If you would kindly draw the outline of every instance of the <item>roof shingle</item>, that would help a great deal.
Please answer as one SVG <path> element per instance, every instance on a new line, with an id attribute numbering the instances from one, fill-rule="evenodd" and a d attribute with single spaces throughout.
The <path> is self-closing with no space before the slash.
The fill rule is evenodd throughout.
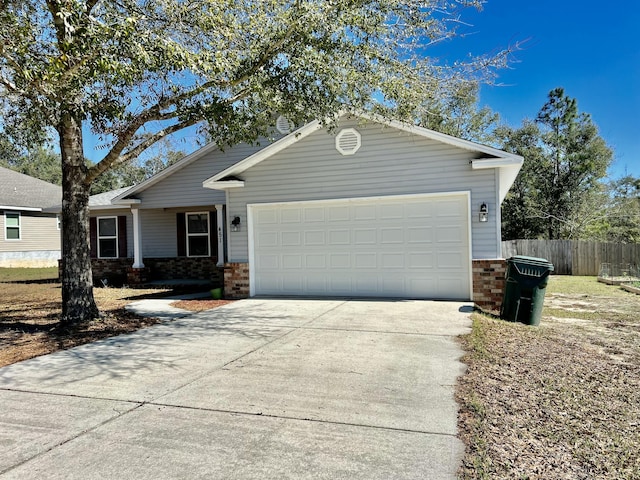
<path id="1" fill-rule="evenodd" d="M 0 166 L 0 205 L 4 206 L 20 208 L 45 208 L 60 204 L 62 197 L 62 191 L 61 187 Z"/>

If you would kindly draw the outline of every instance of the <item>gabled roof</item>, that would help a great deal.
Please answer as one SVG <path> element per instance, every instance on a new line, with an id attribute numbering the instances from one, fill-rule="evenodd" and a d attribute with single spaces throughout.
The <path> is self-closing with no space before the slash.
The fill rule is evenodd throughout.
<path id="1" fill-rule="evenodd" d="M 523 163 L 523 157 L 490 147 L 424 128 L 393 120 L 388 120 L 378 116 L 360 113 L 356 115 L 364 120 L 374 122 L 429 139 L 470 151 L 479 153 L 479 158 L 472 161 L 472 169 L 496 168 L 500 169 L 499 191 L 500 201 L 504 199 L 507 192 L 513 183 Z M 315 120 L 241 161 L 211 177 L 203 182 L 203 187 L 221 190 L 243 186 L 242 180 L 235 177 L 248 169 L 263 161 L 294 144 L 323 127 L 321 121 Z"/>
<path id="2" fill-rule="evenodd" d="M 27 175 L 2 167 L 0 167 L 0 209 L 10 209 L 28 211 L 41 211 L 45 208 L 60 204 L 62 197 L 62 191 L 61 187 Z"/>

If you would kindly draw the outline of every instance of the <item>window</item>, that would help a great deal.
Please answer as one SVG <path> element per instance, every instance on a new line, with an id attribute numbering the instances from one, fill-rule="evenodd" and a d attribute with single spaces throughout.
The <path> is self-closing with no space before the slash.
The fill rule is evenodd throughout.
<path id="1" fill-rule="evenodd" d="M 117 217 L 98 217 L 97 222 L 98 258 L 118 258 L 118 238 Z"/>
<path id="2" fill-rule="evenodd" d="M 20 226 L 21 220 L 20 213 L 13 213 L 5 212 L 5 240 L 21 240 L 21 235 Z"/>
<path id="3" fill-rule="evenodd" d="M 187 256 L 193 257 L 196 256 L 209 256 L 209 216 L 208 212 L 201 212 L 197 213 L 186 213 L 186 220 L 187 246 Z"/>

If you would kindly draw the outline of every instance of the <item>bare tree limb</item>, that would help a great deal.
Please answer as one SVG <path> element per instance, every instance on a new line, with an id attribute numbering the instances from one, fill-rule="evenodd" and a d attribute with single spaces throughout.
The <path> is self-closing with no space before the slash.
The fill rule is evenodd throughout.
<path id="1" fill-rule="evenodd" d="M 189 127 L 201 121 L 199 118 L 193 117 L 170 126 L 151 135 L 144 140 L 121 155 L 123 149 L 116 153 L 113 148 L 103 159 L 88 170 L 85 182 L 89 183 L 110 168 L 120 165 L 129 161 L 141 154 L 145 150 L 163 138 L 178 131 Z"/>

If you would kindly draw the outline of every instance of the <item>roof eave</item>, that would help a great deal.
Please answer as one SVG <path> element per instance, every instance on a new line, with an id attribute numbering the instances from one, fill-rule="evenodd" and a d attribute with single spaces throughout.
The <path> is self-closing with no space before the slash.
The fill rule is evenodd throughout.
<path id="1" fill-rule="evenodd" d="M 244 181 L 236 180 L 231 180 L 227 181 L 223 180 L 217 181 L 210 181 L 212 182 L 207 181 L 203 182 L 203 187 L 206 188 L 218 190 L 225 190 L 235 188 L 241 188 L 245 185 Z"/>
<path id="2" fill-rule="evenodd" d="M 0 205 L 0 210 L 24 211 L 38 212 L 42 212 L 44 210 L 41 208 L 37 207 L 15 206 L 10 206 Z"/>

